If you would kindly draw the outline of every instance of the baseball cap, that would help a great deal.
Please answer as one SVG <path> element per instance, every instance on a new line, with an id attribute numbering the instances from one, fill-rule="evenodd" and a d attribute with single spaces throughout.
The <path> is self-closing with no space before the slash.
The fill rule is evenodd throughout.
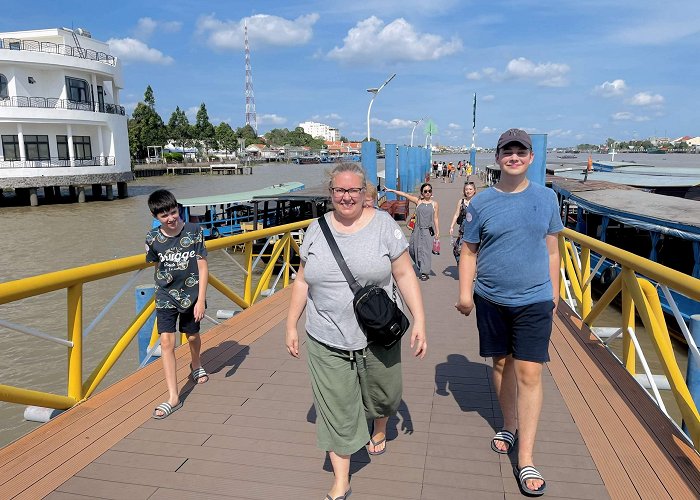
<path id="1" fill-rule="evenodd" d="M 531 150 L 532 148 L 531 137 L 523 130 L 514 128 L 506 131 L 499 137 L 497 145 L 497 150 L 499 150 L 503 147 L 509 143 L 514 142 L 520 143 L 522 145 Z"/>

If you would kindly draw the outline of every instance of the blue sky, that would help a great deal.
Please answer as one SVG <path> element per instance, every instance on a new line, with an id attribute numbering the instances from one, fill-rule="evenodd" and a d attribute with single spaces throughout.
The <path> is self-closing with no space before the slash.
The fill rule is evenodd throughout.
<path id="1" fill-rule="evenodd" d="M 438 126 L 432 142 L 450 145 L 471 145 L 472 95 L 477 93 L 477 145 L 492 148 L 500 132 L 513 126 L 548 135 L 548 146 L 560 146 L 660 136 L 700 135 L 698 92 L 700 40 L 700 16 L 696 0 L 616 0 L 490 0 L 377 0 L 370 2 L 326 0 L 235 2 L 200 0 L 170 0 L 166 2 L 123 0 L 116 2 L 93 2 L 82 6 L 53 1 L 11 2 L 3 7 L 0 30 L 8 31 L 66 26 L 87 28 L 97 40 L 109 41 L 111 53 L 122 58 L 126 85 L 120 100 L 131 111 L 149 84 L 154 88 L 158 111 L 166 122 L 176 105 L 186 110 L 192 121 L 200 103 L 205 102 L 212 122 L 228 121 L 234 128 L 245 124 L 243 22 L 248 22 L 255 97 L 260 133 L 279 127 L 292 128 L 309 119 L 338 127 L 351 140 L 365 137 L 369 87 L 378 87 L 391 73 L 398 75 L 377 97 L 372 108 L 371 134 L 385 143 L 409 143 L 414 119 L 429 118 Z M 416 144 L 425 141 L 423 122 L 416 128 Z"/>

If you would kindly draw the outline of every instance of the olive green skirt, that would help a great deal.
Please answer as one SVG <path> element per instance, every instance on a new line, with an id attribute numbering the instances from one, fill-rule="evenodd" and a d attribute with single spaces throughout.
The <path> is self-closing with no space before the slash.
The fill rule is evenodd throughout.
<path id="1" fill-rule="evenodd" d="M 350 455 L 366 445 L 370 438 L 367 421 L 371 419 L 393 416 L 396 412 L 402 399 L 401 343 L 399 342 L 389 349 L 379 346 L 370 345 L 364 350 L 351 352 L 338 349 L 325 345 L 308 335 L 307 347 L 309 372 L 311 377 L 316 413 L 317 442 L 320 449 L 334 452 L 339 455 Z"/>

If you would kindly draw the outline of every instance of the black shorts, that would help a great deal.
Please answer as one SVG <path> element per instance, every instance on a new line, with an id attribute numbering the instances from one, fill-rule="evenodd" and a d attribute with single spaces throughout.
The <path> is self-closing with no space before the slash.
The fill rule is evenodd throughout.
<path id="1" fill-rule="evenodd" d="M 485 357 L 498 357 L 510 355 L 519 360 L 537 362 L 549 362 L 548 348 L 551 334 L 554 304 L 553 300 L 522 306 L 507 306 L 494 303 L 474 293 L 474 300 L 480 343 L 480 356 Z"/>
<path id="2" fill-rule="evenodd" d="M 169 332 L 173 333 L 176 332 L 176 322 L 179 316 L 179 332 L 187 334 L 198 334 L 200 331 L 200 322 L 195 320 L 194 315 L 194 305 L 184 312 L 180 312 L 175 308 L 168 308 L 156 309 L 156 313 L 158 334 Z"/>

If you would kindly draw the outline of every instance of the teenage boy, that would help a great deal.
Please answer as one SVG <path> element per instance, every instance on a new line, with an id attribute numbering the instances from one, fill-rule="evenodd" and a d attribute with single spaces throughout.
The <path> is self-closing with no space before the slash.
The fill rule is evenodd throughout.
<path id="1" fill-rule="evenodd" d="M 156 262 L 154 275 L 157 327 L 161 343 L 161 356 L 168 393 L 168 401 L 157 406 L 151 416 L 156 419 L 163 419 L 182 407 L 178 392 L 174 349 L 175 345 L 176 323 L 179 317 L 179 331 L 187 335 L 191 356 L 191 378 L 196 385 L 208 381 L 208 375 L 201 365 L 200 355 L 201 341 L 199 334 L 201 321 L 204 316 L 208 275 L 207 253 L 201 228 L 194 224 L 184 222 L 180 216 L 179 206 L 174 195 L 166 190 L 157 190 L 148 197 L 148 206 L 153 216 L 160 222 L 160 226 L 149 231 L 146 236 L 146 262 Z"/>
<path id="2" fill-rule="evenodd" d="M 553 315 L 558 303 L 559 277 L 559 258 L 557 233 L 563 229 L 555 193 L 546 187 L 529 182 L 525 174 L 534 158 L 530 136 L 522 130 L 510 129 L 502 134 L 497 142 L 496 161 L 501 170 L 500 180 L 496 185 L 475 196 L 468 207 L 463 226 L 464 230 L 459 267 L 459 300 L 455 307 L 466 316 L 475 308 L 480 342 L 480 356 L 493 358 L 493 381 L 504 418 L 504 428 L 492 438 L 491 447 L 496 453 L 508 455 L 519 438 L 517 475 L 521 490 L 526 494 L 539 496 L 544 493 L 547 484 L 533 463 L 533 450 L 543 397 L 541 372 L 544 362 L 549 361 L 548 351 Z"/>

